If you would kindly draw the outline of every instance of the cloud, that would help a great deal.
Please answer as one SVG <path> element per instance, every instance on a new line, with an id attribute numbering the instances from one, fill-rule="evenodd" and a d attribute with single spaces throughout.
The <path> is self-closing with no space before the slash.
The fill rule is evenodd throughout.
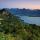
<path id="1" fill-rule="evenodd" d="M 9 0 L 0 0 L 0 2 L 7 2 L 11 0 Z"/>
<path id="2" fill-rule="evenodd" d="M 0 0 L 0 2 L 6 1 L 4 0 Z"/>
<path id="3" fill-rule="evenodd" d="M 10 0 L 10 1 L 9 0 L 0 0 L 1 4 L 0 5 L 2 5 L 3 7 L 6 7 L 6 8 L 30 8 L 30 9 L 40 9 L 40 1 L 39 2 L 32 2 L 32 0 L 29 1 L 29 0 L 28 1 L 26 0 L 24 2 L 20 0 L 20 1 L 17 0 Z M 36 0 L 33 0 L 33 1 L 36 1 Z M 21 2 L 20 2 L 21 1 Z M 31 1 L 31 2 L 30 2 Z"/>
<path id="4" fill-rule="evenodd" d="M 17 2 L 19 3 L 15 2 L 13 3 L 8 3 L 5 5 L 9 8 L 25 8 L 36 9 L 40 9 L 40 3 L 39 5 L 37 4 L 28 3 L 22 2 L 24 3 L 20 2 L 22 3 Z"/>
<path id="5" fill-rule="evenodd" d="M 0 0 L 0 2 L 4 1 L 6 0 Z"/>
<path id="6" fill-rule="evenodd" d="M 0 0 L 0 2 L 9 1 L 40 1 L 40 0 Z"/>

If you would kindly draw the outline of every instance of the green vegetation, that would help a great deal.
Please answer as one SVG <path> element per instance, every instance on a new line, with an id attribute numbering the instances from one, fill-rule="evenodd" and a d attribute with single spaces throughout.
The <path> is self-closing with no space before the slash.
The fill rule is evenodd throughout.
<path id="1" fill-rule="evenodd" d="M 3 8 L 3 10 L 0 10 L 0 18 L 3 20 L 0 20 L 0 24 L 1 22 L 0 27 L 0 40 L 40 40 L 40 26 L 38 26 L 34 24 L 28 24 L 23 22 L 18 16 L 12 15 L 12 14 L 8 12 L 6 14 L 6 12 Z M 5 13 L 3 13 L 4 11 Z"/>

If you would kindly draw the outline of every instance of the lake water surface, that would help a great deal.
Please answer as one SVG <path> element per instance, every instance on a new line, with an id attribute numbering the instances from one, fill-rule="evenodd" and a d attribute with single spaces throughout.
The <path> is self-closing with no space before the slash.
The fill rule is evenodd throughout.
<path id="1" fill-rule="evenodd" d="M 25 21 L 24 22 L 32 24 L 40 25 L 40 17 L 33 17 L 21 16 L 21 19 Z"/>

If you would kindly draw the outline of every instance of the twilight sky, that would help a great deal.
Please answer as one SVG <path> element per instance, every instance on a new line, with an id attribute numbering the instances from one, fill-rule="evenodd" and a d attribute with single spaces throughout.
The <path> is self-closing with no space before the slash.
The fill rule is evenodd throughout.
<path id="1" fill-rule="evenodd" d="M 40 0 L 0 0 L 0 8 L 25 8 L 36 9 L 40 9 Z"/>

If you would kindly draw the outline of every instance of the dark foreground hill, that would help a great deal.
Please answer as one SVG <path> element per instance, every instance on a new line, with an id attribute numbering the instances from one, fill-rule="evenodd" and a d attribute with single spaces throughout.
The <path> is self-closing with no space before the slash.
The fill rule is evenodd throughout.
<path id="1" fill-rule="evenodd" d="M 19 17 L 12 14 L 6 10 L 5 9 L 1 9 L 3 10 L 0 10 L 0 40 L 40 40 L 40 26 L 38 26 L 34 24 L 28 24 L 23 22 Z"/>

